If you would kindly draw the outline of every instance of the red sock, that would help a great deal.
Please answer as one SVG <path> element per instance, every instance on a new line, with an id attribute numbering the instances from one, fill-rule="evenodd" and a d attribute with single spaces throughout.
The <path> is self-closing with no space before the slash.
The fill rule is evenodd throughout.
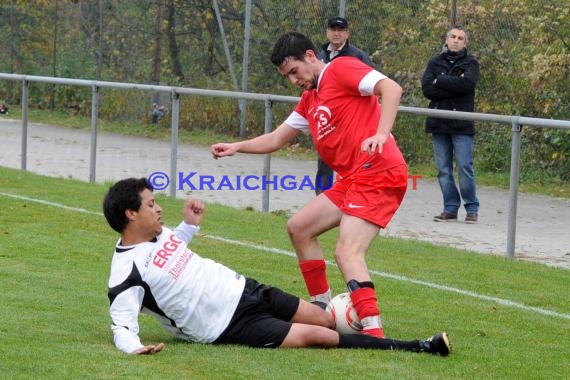
<path id="1" fill-rule="evenodd" d="M 319 260 L 307 260 L 299 262 L 299 266 L 305 282 L 308 292 L 311 297 L 315 297 L 329 292 L 330 287 L 327 280 L 326 273 L 326 264 L 324 259 Z"/>
<path id="2" fill-rule="evenodd" d="M 354 306 L 363 326 L 363 333 L 381 338 L 384 338 L 384 333 L 380 318 L 380 311 L 377 302 L 377 298 L 374 289 L 366 287 L 364 288 L 360 288 L 354 291 L 350 294 L 351 300 Z"/>

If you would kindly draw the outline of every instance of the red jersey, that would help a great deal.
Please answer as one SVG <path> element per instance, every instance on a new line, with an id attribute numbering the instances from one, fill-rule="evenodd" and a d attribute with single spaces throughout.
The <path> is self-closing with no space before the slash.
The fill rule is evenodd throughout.
<path id="1" fill-rule="evenodd" d="M 381 114 L 381 109 L 377 96 L 373 95 L 374 84 L 387 77 L 353 57 L 340 57 L 327 64 L 319 76 L 316 89 L 304 91 L 295 111 L 288 117 L 285 123 L 304 132 L 310 132 L 320 157 L 335 171 L 345 178 L 368 168 L 368 173 L 386 170 L 406 163 L 391 134 L 382 148 L 382 153 L 370 155 L 361 151 L 361 144 L 367 138 L 376 134 Z"/>

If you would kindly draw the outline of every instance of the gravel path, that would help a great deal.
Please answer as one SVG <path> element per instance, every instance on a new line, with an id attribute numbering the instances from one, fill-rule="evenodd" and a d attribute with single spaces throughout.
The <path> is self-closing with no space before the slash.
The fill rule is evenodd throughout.
<path id="1" fill-rule="evenodd" d="M 434 223 L 431 218 L 441 209 L 441 194 L 436 181 L 419 179 L 415 190 L 410 188 L 400 209 L 386 230 L 381 231 L 381 235 L 422 240 L 472 251 L 501 255 L 506 255 L 508 196 L 506 191 L 479 186 L 478 193 L 481 205 L 479 223 L 475 225 L 463 224 L 464 210 L 460 213 L 458 222 L 446 223 Z M 210 203 L 218 203 L 236 207 L 248 207 L 261 210 L 262 192 L 258 190 L 247 190 L 244 181 L 246 176 L 262 176 L 263 156 L 239 154 L 231 158 L 212 160 L 208 147 L 181 144 L 178 148 L 178 170 L 186 176 L 196 172 L 176 195 L 182 197 L 190 193 Z M 517 232 L 515 249 L 516 259 L 537 261 L 549 265 L 570 269 L 570 200 L 519 194 L 517 215 Z M 84 180 L 89 180 L 89 132 L 38 124 L 30 124 L 28 132 L 28 149 L 27 170 L 40 174 Z M 156 172 L 170 173 L 170 143 L 100 132 L 97 143 L 96 181 L 101 182 L 120 179 L 129 176 L 149 176 Z M 294 190 L 283 189 L 291 182 L 286 182 L 270 192 L 269 210 L 297 211 L 315 195 L 309 188 L 299 189 L 302 178 L 313 178 L 317 161 L 301 161 L 272 157 L 271 162 L 271 176 L 277 175 L 278 181 L 292 175 L 297 182 Z M 20 168 L 21 120 L 0 119 L 0 166 Z M 213 187 L 219 186 L 225 175 L 227 183 L 221 190 L 209 190 L 206 185 L 200 186 L 200 176 L 203 181 L 213 180 Z M 261 185 L 261 181 L 251 177 L 246 186 Z M 228 183 L 236 189 L 241 182 L 241 190 L 230 190 Z M 198 189 L 192 191 L 190 184 Z"/>

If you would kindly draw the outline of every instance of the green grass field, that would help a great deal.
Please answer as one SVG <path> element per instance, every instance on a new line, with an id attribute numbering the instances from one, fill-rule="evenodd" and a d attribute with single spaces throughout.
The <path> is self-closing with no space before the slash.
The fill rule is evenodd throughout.
<path id="1" fill-rule="evenodd" d="M 440 330 L 448 331 L 454 346 L 454 352 L 446 358 L 402 352 L 361 350 L 287 349 L 268 350 L 231 346 L 223 347 L 178 342 L 160 328 L 151 317 L 141 316 L 141 337 L 146 344 L 166 342 L 166 349 L 154 356 L 132 356 L 121 353 L 113 346 L 106 292 L 110 262 L 117 236 L 107 225 L 101 213 L 101 202 L 108 185 L 45 177 L 11 169 L 0 168 L 0 363 L 0 378 L 11 379 L 327 379 L 566 379 L 570 377 L 570 271 L 436 246 L 418 241 L 378 238 L 369 253 L 368 262 L 378 289 L 385 328 L 389 336 L 405 339 L 425 338 Z M 286 217 L 208 204 L 201 235 L 192 240 L 192 248 L 203 256 L 215 259 L 246 275 L 304 297 L 306 293 L 285 229 Z M 182 200 L 158 195 L 157 199 L 163 208 L 167 224 L 176 225 L 181 217 Z M 330 265 L 329 276 L 335 294 L 344 290 L 337 267 Z M 333 231 L 321 239 L 327 258 L 331 259 L 336 236 Z"/>

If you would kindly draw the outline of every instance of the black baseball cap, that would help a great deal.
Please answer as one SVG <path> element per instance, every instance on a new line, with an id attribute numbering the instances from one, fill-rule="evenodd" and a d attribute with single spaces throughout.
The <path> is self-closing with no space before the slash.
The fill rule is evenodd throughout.
<path id="1" fill-rule="evenodd" d="M 329 28 L 336 27 L 340 27 L 346 29 L 348 29 L 348 24 L 347 20 L 341 17 L 337 16 L 333 17 L 328 20 L 328 26 Z"/>

